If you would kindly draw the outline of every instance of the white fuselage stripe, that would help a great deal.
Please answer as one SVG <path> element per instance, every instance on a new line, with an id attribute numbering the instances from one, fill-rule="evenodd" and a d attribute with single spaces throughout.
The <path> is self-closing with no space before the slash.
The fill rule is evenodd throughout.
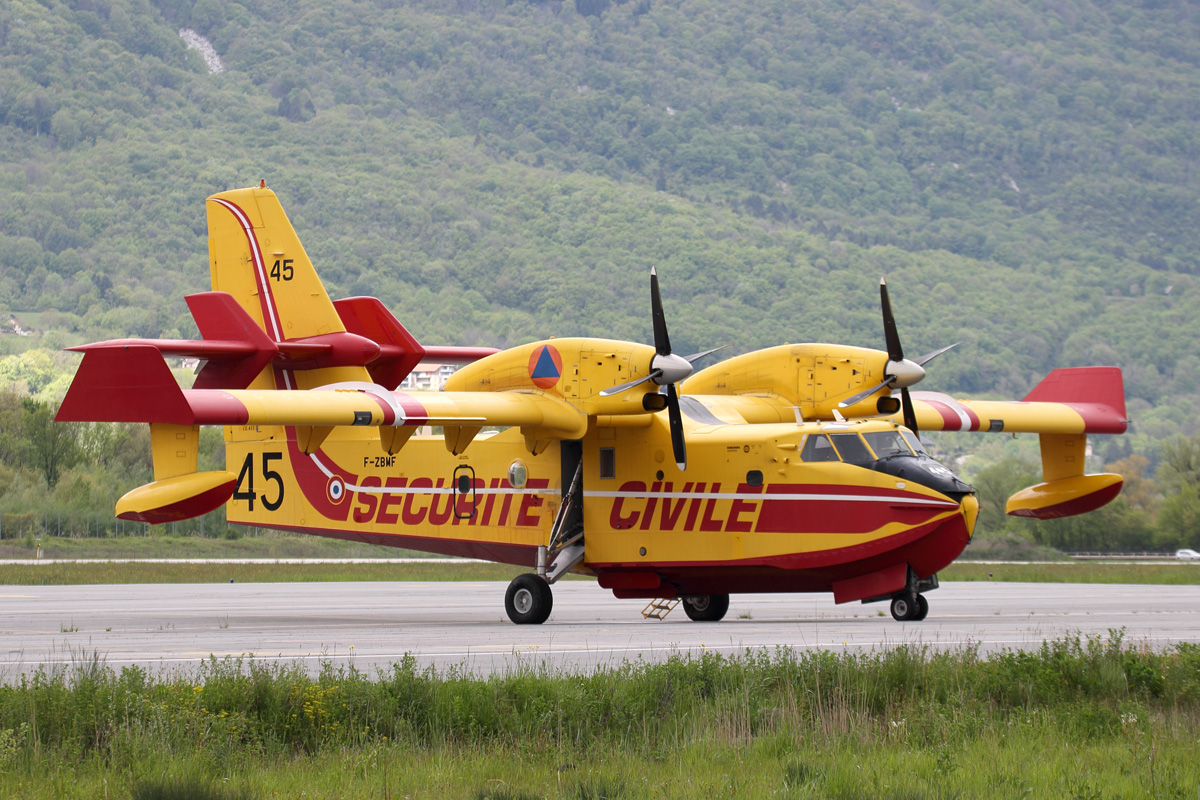
<path id="1" fill-rule="evenodd" d="M 781 501 L 862 502 L 895 503 L 950 507 L 958 507 L 954 502 L 934 498 L 806 493 L 783 493 L 779 494 L 720 492 L 624 492 L 584 491 L 584 498 L 659 499 L 673 499 L 682 500 L 693 499 L 727 501 L 738 499 L 748 501 L 777 500 Z M 456 493 L 456 487 L 390 487 L 360 486 L 347 484 L 344 488 L 348 491 L 371 494 L 416 495 L 439 495 Z M 531 489 L 477 487 L 472 491 L 478 495 L 520 495 L 535 494 L 556 496 L 561 494 L 561 490 L 554 487 Z M 335 475 L 321 461 L 315 453 L 309 456 L 327 478 L 331 478 Z"/>
<path id="2" fill-rule="evenodd" d="M 632 498 L 643 499 L 649 498 L 680 499 L 746 500 L 825 501 L 875 502 L 956 506 L 952 502 L 933 498 L 860 495 L 825 494 L 811 493 L 778 493 L 670 492 L 614 492 L 584 492 L 586 497 Z"/>

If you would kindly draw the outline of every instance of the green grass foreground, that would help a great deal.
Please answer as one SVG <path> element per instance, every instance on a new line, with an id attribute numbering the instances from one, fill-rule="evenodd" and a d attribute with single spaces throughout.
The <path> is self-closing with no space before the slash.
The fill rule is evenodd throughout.
<path id="1" fill-rule="evenodd" d="M 135 667 L 116 671 L 93 659 L 60 673 L 39 672 L 0 686 L 0 795 L 35 798 L 404 798 L 794 798 L 1139 797 L 1193 798 L 1200 779 L 1197 739 L 1200 722 L 1200 646 L 1185 644 L 1160 652 L 1125 643 L 1119 631 L 1104 637 L 1070 637 L 1044 644 L 1039 651 L 982 655 L 972 647 L 945 654 L 907 646 L 873 653 L 751 652 L 732 658 L 711 654 L 569 674 L 522 670 L 485 679 L 450 671 L 418 670 L 409 658 L 373 675 L 328 665 L 314 678 L 295 666 L 212 660 L 195 676 L 154 677 Z"/>
<path id="2" fill-rule="evenodd" d="M 97 563 L 83 564 L 54 562 L 34 565 L 0 565 L 0 585 L 66 585 L 154 583 L 305 582 L 348 581 L 448 581 L 509 580 L 523 570 L 510 565 L 465 562 L 459 563 L 419 563 L 289 564 L 277 563 L 255 564 L 221 563 L 189 564 L 137 563 Z M 1074 562 L 1047 564 L 975 564 L 965 562 L 953 564 L 939 575 L 942 581 L 979 581 L 1154 584 L 1200 585 L 1200 564 L 1189 563 L 1139 564 L 1102 564 L 1091 562 Z"/>

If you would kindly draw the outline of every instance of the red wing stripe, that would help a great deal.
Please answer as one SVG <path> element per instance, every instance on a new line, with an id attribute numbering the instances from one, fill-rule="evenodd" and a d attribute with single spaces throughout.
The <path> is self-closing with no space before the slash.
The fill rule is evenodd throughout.
<path id="1" fill-rule="evenodd" d="M 964 430 L 964 422 L 969 424 L 969 420 L 965 419 L 957 413 L 947 404 L 941 401 L 924 398 L 920 398 L 927 404 L 937 412 L 941 417 L 943 422 L 942 430 L 949 431 L 955 431 Z M 977 428 L 978 421 L 976 418 L 975 423 Z"/>
<path id="2" fill-rule="evenodd" d="M 243 425 L 248 422 L 249 412 L 243 403 L 223 391 L 213 390 L 184 390 L 183 393 L 191 409 L 194 418 L 191 424 L 202 425 Z"/>
<path id="3" fill-rule="evenodd" d="M 1063 404 L 1075 411 L 1084 420 L 1084 433 L 1093 433 L 1120 434 L 1126 431 L 1128 424 L 1122 413 L 1110 406 L 1097 403 L 1081 403 L 1069 402 Z"/>
<path id="4" fill-rule="evenodd" d="M 425 425 L 429 418 L 427 411 L 421 403 L 409 395 L 400 392 L 396 392 L 392 395 L 403 410 L 405 418 L 404 424 L 411 425 Z"/>
<path id="5" fill-rule="evenodd" d="M 365 394 L 373 399 L 380 407 L 383 413 L 382 420 L 380 426 L 391 426 L 397 424 L 397 415 L 396 410 L 381 397 L 371 392 L 365 392 Z M 400 418 L 401 425 L 404 420 Z"/>

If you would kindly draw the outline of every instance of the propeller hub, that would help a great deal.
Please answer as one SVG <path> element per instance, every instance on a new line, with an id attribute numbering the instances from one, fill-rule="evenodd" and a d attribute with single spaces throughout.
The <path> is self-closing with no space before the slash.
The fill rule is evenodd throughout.
<path id="1" fill-rule="evenodd" d="M 922 366 L 914 361 L 907 359 L 897 361 L 888 360 L 885 370 L 888 376 L 895 379 L 892 384 L 893 388 L 901 389 L 909 387 L 921 381 L 927 373 Z"/>
<path id="2" fill-rule="evenodd" d="M 653 380 L 658 385 L 672 384 L 684 380 L 692 374 L 693 370 L 692 364 L 684 357 L 671 353 L 666 354 L 655 354 L 651 364 L 651 370 L 660 372 Z"/>

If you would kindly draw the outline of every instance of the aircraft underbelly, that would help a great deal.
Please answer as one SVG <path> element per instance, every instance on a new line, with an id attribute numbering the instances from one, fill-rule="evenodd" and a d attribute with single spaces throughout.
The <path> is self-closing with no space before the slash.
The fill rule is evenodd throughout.
<path id="1" fill-rule="evenodd" d="M 683 562 L 642 567 L 632 564 L 589 565 L 596 570 L 600 585 L 613 590 L 618 597 L 646 597 L 700 594 L 772 592 L 832 592 L 835 583 L 860 577 L 896 564 L 911 564 L 921 578 L 936 574 L 961 554 L 969 539 L 962 516 L 951 516 L 925 526 L 920 526 L 905 533 L 882 538 L 868 544 L 804 554 L 790 554 L 731 562 Z M 638 575 L 654 575 L 652 581 Z"/>

